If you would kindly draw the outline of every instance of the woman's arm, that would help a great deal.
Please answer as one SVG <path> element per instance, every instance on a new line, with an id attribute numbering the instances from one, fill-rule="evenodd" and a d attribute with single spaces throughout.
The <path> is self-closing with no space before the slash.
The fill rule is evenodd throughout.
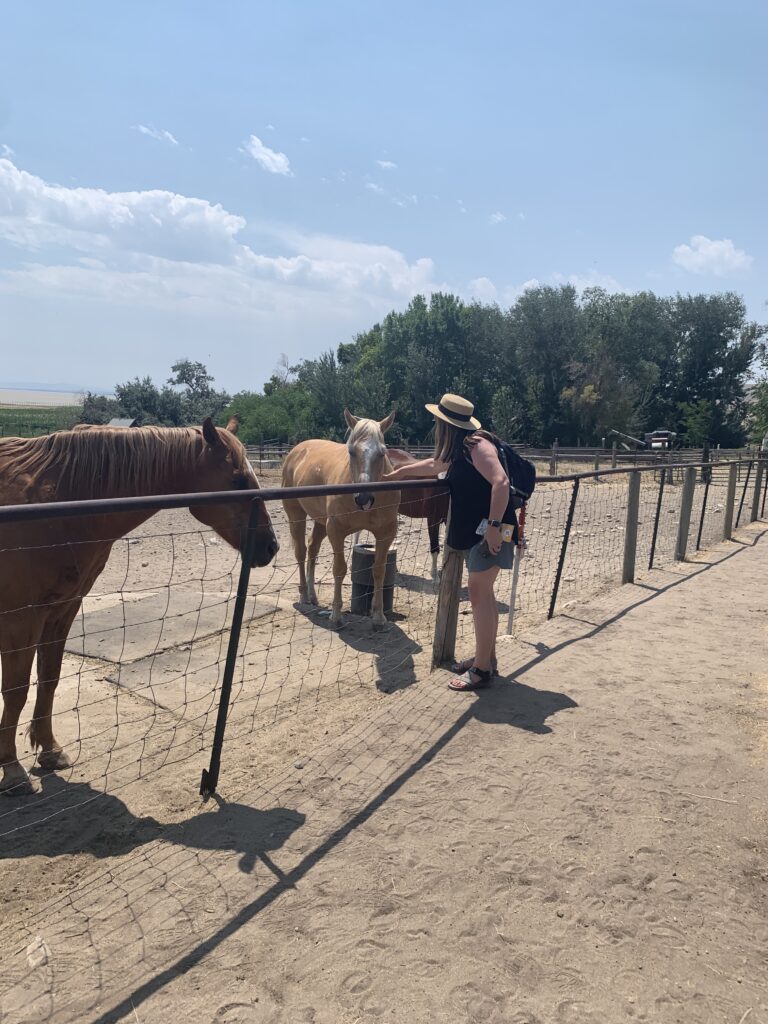
<path id="1" fill-rule="evenodd" d="M 440 473 L 447 471 L 448 465 L 438 461 L 433 458 L 429 458 L 412 463 L 409 463 L 382 475 L 382 480 L 393 481 L 408 479 L 437 478 Z"/>

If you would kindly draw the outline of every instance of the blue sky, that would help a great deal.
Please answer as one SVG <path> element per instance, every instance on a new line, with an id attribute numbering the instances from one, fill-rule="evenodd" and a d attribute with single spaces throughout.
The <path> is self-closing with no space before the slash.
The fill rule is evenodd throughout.
<path id="1" fill-rule="evenodd" d="M 346 341 L 419 293 L 442 289 L 508 306 L 529 282 L 591 284 L 661 293 L 734 290 L 744 295 L 751 317 L 768 320 L 766 203 L 767 7 L 763 2 L 648 0 L 518 3 L 390 2 L 146 3 L 44 2 L 4 6 L 0 50 L 0 383 L 104 389 L 139 373 L 163 380 L 176 357 L 201 359 L 226 389 L 258 388 L 285 352 L 294 361 Z"/>

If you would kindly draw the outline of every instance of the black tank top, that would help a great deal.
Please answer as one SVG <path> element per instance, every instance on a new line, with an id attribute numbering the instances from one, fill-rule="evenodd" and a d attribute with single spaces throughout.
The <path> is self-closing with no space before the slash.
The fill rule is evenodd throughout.
<path id="1" fill-rule="evenodd" d="M 483 539 L 475 532 L 483 518 L 489 518 L 492 486 L 474 466 L 468 456 L 453 461 L 446 475 L 446 481 L 450 489 L 451 496 L 450 517 L 446 544 L 457 550 L 468 550 Z M 502 520 L 506 524 L 518 524 L 511 498 Z"/>

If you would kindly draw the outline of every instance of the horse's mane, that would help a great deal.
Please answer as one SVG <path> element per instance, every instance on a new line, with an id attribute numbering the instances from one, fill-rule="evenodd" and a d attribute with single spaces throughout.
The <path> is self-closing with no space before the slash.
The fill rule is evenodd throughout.
<path id="1" fill-rule="evenodd" d="M 80 427 L 74 430 L 58 432 L 33 439 L 11 438 L 0 439 L 0 459 L 15 476 L 26 475 L 55 483 L 56 496 L 61 500 L 149 493 L 159 493 L 156 489 L 187 473 L 192 473 L 203 451 L 202 435 L 199 428 L 167 428 L 150 426 L 138 428 Z"/>
<path id="2" fill-rule="evenodd" d="M 370 419 L 361 418 L 351 430 L 348 437 L 347 443 L 353 445 L 361 441 L 366 440 L 372 435 L 383 439 L 383 435 L 378 421 Z"/>

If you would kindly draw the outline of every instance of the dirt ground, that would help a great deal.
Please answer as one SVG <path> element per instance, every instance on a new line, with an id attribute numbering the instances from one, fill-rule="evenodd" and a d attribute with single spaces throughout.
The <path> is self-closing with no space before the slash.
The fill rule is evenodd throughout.
<path id="1" fill-rule="evenodd" d="M 562 615 L 544 626 L 538 621 L 549 593 L 544 562 L 567 511 L 568 490 L 543 492 L 535 509 L 514 636 L 499 647 L 503 680 L 477 698 L 447 692 L 445 673 L 429 673 L 435 604 L 425 529 L 405 529 L 398 543 L 399 584 L 390 632 L 372 635 L 368 621 L 353 616 L 337 634 L 318 613 L 294 608 L 295 571 L 285 546 L 275 567 L 254 574 L 218 799 L 203 806 L 195 795 L 209 753 L 237 558 L 180 513 L 158 515 L 116 550 L 71 639 L 59 706 L 59 734 L 79 760 L 67 776 L 39 775 L 37 795 L 0 806 L 5 948 L 0 1021 L 161 1021 L 174 1012 L 193 1021 L 340 1024 L 411 1021 L 571 1022 L 620 1020 L 768 1022 L 765 757 L 768 539 L 757 525 L 685 566 L 671 562 L 671 529 L 661 530 L 658 569 L 644 574 L 638 587 L 612 588 L 620 555 L 623 484 L 598 484 L 578 512 L 571 567 L 565 566 Z M 715 539 L 723 515 L 713 490 L 703 538 Z M 643 494 L 644 522 L 652 519 L 654 489 Z"/>

